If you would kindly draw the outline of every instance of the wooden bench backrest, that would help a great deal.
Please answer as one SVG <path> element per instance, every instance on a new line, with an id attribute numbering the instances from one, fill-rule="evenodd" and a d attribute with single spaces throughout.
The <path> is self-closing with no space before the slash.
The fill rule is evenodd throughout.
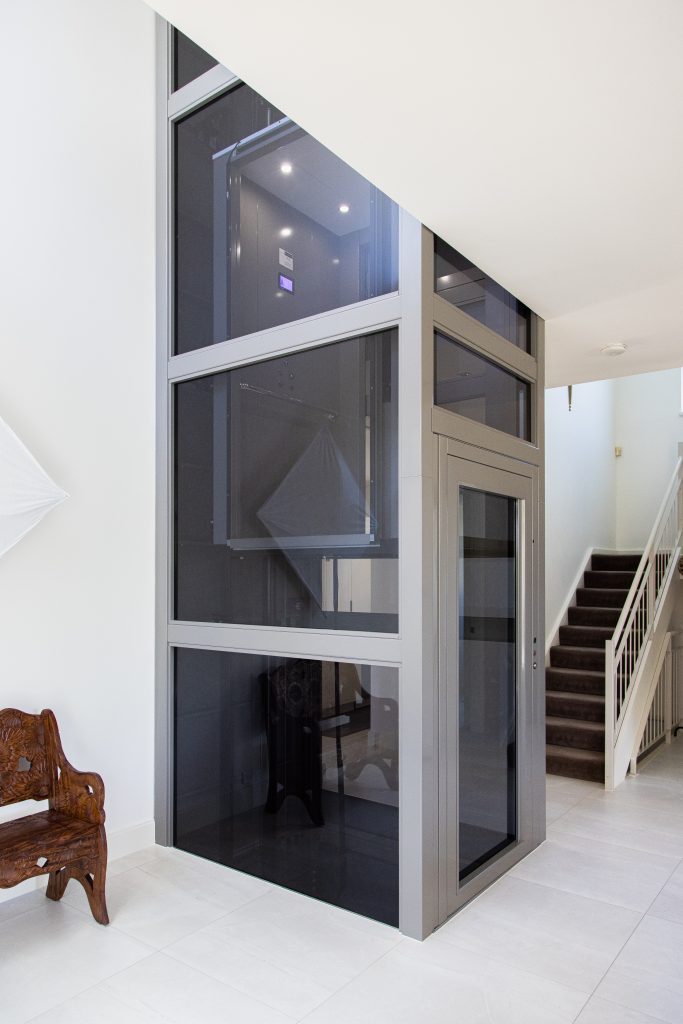
<path id="1" fill-rule="evenodd" d="M 0 807 L 27 800 L 45 800 L 51 795 L 53 772 L 49 728 L 44 714 L 29 714 L 9 708 L 0 711 Z"/>

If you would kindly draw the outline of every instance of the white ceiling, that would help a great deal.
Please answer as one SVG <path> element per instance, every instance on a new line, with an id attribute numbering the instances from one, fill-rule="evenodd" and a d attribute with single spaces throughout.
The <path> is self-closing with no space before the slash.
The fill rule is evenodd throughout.
<path id="1" fill-rule="evenodd" d="M 671 367 L 683 364 L 683 3 L 679 0 L 474 0 L 420 0 L 347 0 L 342 5 L 306 0 L 248 3 L 219 0 L 150 0 L 150 5 L 547 320 L 547 385 L 552 386 Z M 628 351 L 617 359 L 600 355 L 601 346 L 624 341 Z"/>

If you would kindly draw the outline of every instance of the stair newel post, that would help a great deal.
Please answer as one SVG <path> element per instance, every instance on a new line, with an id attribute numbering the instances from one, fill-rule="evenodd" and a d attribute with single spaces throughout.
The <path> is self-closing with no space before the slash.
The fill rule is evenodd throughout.
<path id="1" fill-rule="evenodd" d="M 664 706 L 665 728 L 665 743 L 670 744 L 672 740 L 672 730 L 674 725 L 673 718 L 673 677 L 672 639 L 672 633 L 668 633 L 667 642 L 667 651 L 665 657 L 665 687 Z"/>
<path id="2" fill-rule="evenodd" d="M 615 651 L 614 638 L 606 641 L 605 650 L 605 789 L 611 792 L 614 788 L 614 749 L 616 705 L 615 680 Z"/>

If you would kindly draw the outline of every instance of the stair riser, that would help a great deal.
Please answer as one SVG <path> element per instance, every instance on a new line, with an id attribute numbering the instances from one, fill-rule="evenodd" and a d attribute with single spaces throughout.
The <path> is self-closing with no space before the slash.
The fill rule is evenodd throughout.
<path id="1" fill-rule="evenodd" d="M 587 628 L 583 626 L 569 625 L 560 627 L 559 636 L 561 645 L 575 646 L 580 647 L 592 647 L 603 650 L 607 640 L 611 638 L 613 631 L 606 627 L 599 627 Z"/>
<path id="2" fill-rule="evenodd" d="M 597 571 L 622 571 L 635 573 L 640 563 L 641 555 L 607 555 L 593 554 L 591 561 L 591 569 Z"/>
<path id="3" fill-rule="evenodd" d="M 548 690 L 604 696 L 605 688 L 604 675 L 597 675 L 586 673 L 569 673 L 560 668 L 548 667 L 546 671 L 546 686 Z"/>
<path id="4" fill-rule="evenodd" d="M 600 703 L 585 701 L 581 700 L 581 695 L 567 693 L 559 694 L 546 692 L 546 715 L 589 722 L 604 723 L 604 702 Z"/>
<path id="5" fill-rule="evenodd" d="M 551 666 L 556 667 L 562 667 L 580 670 L 585 670 L 605 673 L 605 657 L 604 650 L 566 647 L 554 647 L 550 649 Z"/>
<path id="6" fill-rule="evenodd" d="M 547 724 L 546 731 L 546 739 L 547 743 L 563 746 L 575 749 L 592 750 L 597 752 L 604 753 L 604 732 L 599 732 L 582 730 L 580 725 L 573 725 L 568 721 L 566 726 L 561 726 L 554 724 Z"/>
<path id="7" fill-rule="evenodd" d="M 577 764 L 556 755 L 547 755 L 546 770 L 550 774 L 602 783 L 604 782 L 604 763 L 585 763 Z"/>
<path id="8" fill-rule="evenodd" d="M 568 609 L 568 623 L 571 625 L 581 625 L 598 626 L 612 629 L 617 623 L 620 614 L 620 610 L 616 608 L 584 608 L 575 606 Z"/>
<path id="9" fill-rule="evenodd" d="M 621 610 L 622 609 L 628 593 L 628 589 L 602 589 L 581 587 L 576 590 L 576 601 L 578 606 L 605 607 Z"/>
<path id="10" fill-rule="evenodd" d="M 627 572 L 605 572 L 601 571 L 587 570 L 584 575 L 584 587 L 591 588 L 624 589 L 628 590 L 631 586 L 635 573 Z"/>

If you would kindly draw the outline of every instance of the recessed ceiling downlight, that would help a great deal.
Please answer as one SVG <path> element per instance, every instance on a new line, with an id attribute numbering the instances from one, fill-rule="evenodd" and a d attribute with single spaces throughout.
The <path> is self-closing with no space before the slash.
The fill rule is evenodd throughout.
<path id="1" fill-rule="evenodd" d="M 610 356 L 618 356 L 624 354 L 627 350 L 627 346 L 622 343 L 611 343 L 601 349 L 601 353 Z"/>
<path id="2" fill-rule="evenodd" d="M 287 175 L 291 173 L 293 168 L 292 169 L 292 164 L 288 161 L 283 161 L 280 166 L 281 173 Z"/>
<path id="3" fill-rule="evenodd" d="M 349 213 L 350 209 L 350 208 L 349 204 L 345 203 L 341 203 L 339 206 L 339 212 L 343 214 Z"/>

